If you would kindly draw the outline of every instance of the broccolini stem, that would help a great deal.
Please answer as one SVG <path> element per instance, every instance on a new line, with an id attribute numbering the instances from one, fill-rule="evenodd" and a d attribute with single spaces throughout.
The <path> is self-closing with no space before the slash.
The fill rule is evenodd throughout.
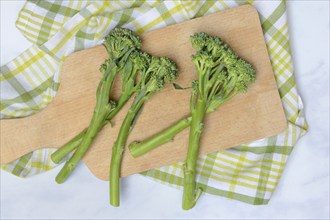
<path id="1" fill-rule="evenodd" d="M 178 121 L 160 132 L 145 140 L 141 141 L 133 141 L 133 142 L 129 144 L 129 150 L 132 156 L 135 158 L 139 157 L 160 146 L 169 142 L 173 141 L 173 140 L 177 134 L 178 134 L 191 125 L 192 117 L 191 115 L 185 118 Z M 214 105 L 208 107 L 206 113 L 207 114 L 211 113 L 218 107 L 232 98 L 238 93 L 234 92 L 231 94 L 222 100 L 221 100 Z"/>
<path id="2" fill-rule="evenodd" d="M 81 141 L 87 130 L 87 128 L 86 128 L 68 142 L 65 144 L 51 155 L 51 158 L 54 163 L 59 164 L 68 154 L 74 150 L 80 145 Z"/>
<path id="3" fill-rule="evenodd" d="M 122 124 L 116 141 L 113 147 L 110 168 L 110 204 L 113 206 L 118 207 L 120 204 L 120 180 L 121 163 L 123 155 L 125 145 L 131 128 L 132 123 L 136 114 L 139 110 L 143 103 L 143 101 L 139 101 L 141 102 L 136 103 L 136 105 L 132 105 L 127 114 Z"/>
<path id="4" fill-rule="evenodd" d="M 117 69 L 113 65 L 103 78 L 100 83 L 97 92 L 97 98 L 96 105 L 90 125 L 82 139 L 81 143 L 71 158 L 66 163 L 59 173 L 56 178 L 56 183 L 63 183 L 69 176 L 75 168 L 79 162 L 84 156 L 92 143 L 98 132 L 102 128 L 107 116 L 112 109 L 111 105 L 109 103 L 109 95 L 115 76 Z"/>
<path id="5" fill-rule="evenodd" d="M 106 111 L 102 111 L 102 112 L 95 111 L 94 114 L 91 124 L 83 138 L 81 143 L 71 158 L 66 162 L 64 166 L 59 173 L 56 178 L 56 182 L 59 183 L 63 183 L 69 176 L 83 157 L 84 156 L 99 130 L 103 122 Z"/>
<path id="6" fill-rule="evenodd" d="M 190 126 L 192 118 L 193 117 L 189 116 L 185 118 L 180 120 L 174 124 L 167 128 L 161 132 L 151 137 L 150 138 L 140 142 L 136 141 L 131 143 L 129 146 L 129 150 L 133 157 L 135 158 L 141 156 L 150 151 L 158 147 L 159 146 L 169 142 L 173 140 L 177 134 L 184 130 L 185 129 Z"/>
<path id="7" fill-rule="evenodd" d="M 51 158 L 53 162 L 58 164 L 59 163 L 71 152 L 76 149 L 80 145 L 85 134 L 86 134 L 87 128 L 86 128 L 75 137 L 65 144 L 51 155 Z M 121 95 L 117 103 L 117 106 L 111 111 L 106 119 L 103 123 L 99 130 L 101 130 L 108 122 L 112 120 L 112 119 L 122 108 L 127 102 L 131 96 L 124 94 L 122 95 Z"/>
<path id="8" fill-rule="evenodd" d="M 189 139 L 189 143 L 186 162 L 184 166 L 184 187 L 182 207 L 185 210 L 191 209 L 195 204 L 199 197 L 201 193 L 201 189 L 199 189 L 195 195 L 196 187 L 195 177 L 196 175 L 196 167 L 198 156 L 200 141 L 204 125 L 203 123 L 206 112 L 206 104 L 204 100 L 198 97 L 195 110 L 192 114 L 192 120 L 190 130 Z"/>

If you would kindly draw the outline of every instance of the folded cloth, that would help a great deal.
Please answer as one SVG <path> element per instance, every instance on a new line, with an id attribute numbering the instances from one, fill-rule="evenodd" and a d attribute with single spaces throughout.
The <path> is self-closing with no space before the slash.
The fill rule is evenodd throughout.
<path id="1" fill-rule="evenodd" d="M 197 181 L 199 186 L 203 188 L 204 192 L 234 199 L 251 204 L 267 204 L 278 183 L 284 167 L 293 148 L 298 139 L 307 132 L 307 126 L 303 113 L 303 104 L 297 92 L 292 66 L 290 51 L 285 1 L 158 1 L 78 1 L 70 0 L 60 1 L 28 0 L 20 12 L 16 25 L 26 38 L 34 44 L 15 59 L 1 67 L 0 83 L 1 87 L 1 118 L 21 117 L 35 113 L 46 107 L 55 96 L 59 85 L 59 74 L 63 60 L 72 52 L 91 47 L 102 43 L 103 37 L 113 28 L 117 26 L 125 27 L 141 33 L 212 13 L 244 4 L 252 4 L 258 10 L 268 50 L 288 124 L 287 129 L 279 135 L 259 140 L 218 152 L 199 157 Z M 50 159 L 50 154 L 56 150 L 53 148 L 45 148 L 28 154 L 1 167 L 17 176 L 26 177 L 49 170 L 56 166 Z M 142 175 L 171 186 L 182 188 L 183 182 L 182 162 L 141 173 Z"/>

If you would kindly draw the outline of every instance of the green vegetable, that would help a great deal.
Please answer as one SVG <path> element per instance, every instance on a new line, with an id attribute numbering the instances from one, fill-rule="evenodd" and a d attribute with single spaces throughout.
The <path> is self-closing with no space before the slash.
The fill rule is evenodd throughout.
<path id="1" fill-rule="evenodd" d="M 159 57 L 149 57 L 147 68 L 145 68 L 139 72 L 140 74 L 136 82 L 132 81 L 132 83 L 125 85 L 132 88 L 136 90 L 136 94 L 132 104 L 122 124 L 116 141 L 113 147 L 112 154 L 110 169 L 110 204 L 114 206 L 119 206 L 120 195 L 119 188 L 120 170 L 121 162 L 125 145 L 129 134 L 138 116 L 145 101 L 149 100 L 154 94 L 160 91 L 164 88 L 164 83 L 169 83 L 174 80 L 177 76 L 177 68 L 174 62 L 172 62 L 169 58 L 165 57 L 157 58 Z"/>
<path id="2" fill-rule="evenodd" d="M 134 157 L 139 156 L 157 147 L 174 139 L 175 135 L 190 126 L 189 143 L 186 161 L 184 167 L 184 190 L 182 207 L 186 210 L 191 209 L 195 204 L 202 192 L 202 188 L 196 189 L 195 177 L 196 175 L 196 165 L 199 149 L 200 140 L 204 126 L 204 118 L 207 113 L 215 111 L 218 107 L 235 96 L 237 94 L 241 92 L 246 92 L 248 85 L 255 81 L 255 71 L 251 65 L 237 56 L 219 37 L 209 36 L 204 33 L 197 33 L 191 37 L 192 46 L 197 50 L 196 54 L 192 56 L 192 60 L 197 70 L 198 79 L 192 83 L 193 90 L 190 102 L 191 115 L 179 121 L 165 130 L 142 142 L 134 142 L 130 144 L 129 149 Z"/>
<path id="3" fill-rule="evenodd" d="M 83 157 L 89 148 L 97 134 L 120 110 L 134 93 L 132 89 L 126 86 L 134 80 L 134 75 L 147 63 L 143 63 L 143 59 L 137 51 L 141 44 L 140 38 L 131 31 L 127 29 L 119 28 L 115 28 L 106 36 L 104 44 L 107 50 L 109 57 L 100 67 L 100 71 L 103 75 L 103 76 L 98 86 L 96 96 L 96 104 L 91 122 L 88 128 L 84 130 L 52 155 L 52 160 L 56 163 L 58 163 L 72 151 L 76 150 L 70 159 L 66 163 L 56 178 L 57 183 L 63 183 L 75 168 L 78 163 Z M 109 97 L 113 82 L 118 72 L 121 76 L 122 82 L 123 84 L 121 96 L 117 102 L 113 101 Z"/>
<path id="4" fill-rule="evenodd" d="M 136 158 L 143 155 L 156 148 L 166 143 L 173 141 L 175 136 L 182 131 L 190 126 L 192 118 L 191 116 L 188 116 L 172 125 L 160 132 L 145 140 L 141 141 L 135 141 L 129 144 L 129 150 L 131 154 L 134 158 Z"/>
<path id="5" fill-rule="evenodd" d="M 142 141 L 135 141 L 129 144 L 129 150 L 133 157 L 137 157 L 141 156 L 150 151 L 164 144 L 174 140 L 174 137 L 179 133 L 191 125 L 192 118 L 191 114 L 170 126 L 162 131 L 147 139 Z M 255 72 L 252 67 L 252 66 L 236 56 L 224 42 L 222 42 L 223 45 L 221 50 L 225 50 L 225 48 L 228 48 L 228 54 L 233 54 L 236 58 L 237 62 L 241 63 L 240 66 L 246 68 L 247 77 L 251 77 L 250 81 L 253 82 L 255 79 Z M 232 93 L 228 96 L 218 97 L 207 107 L 207 113 L 213 112 L 215 110 L 224 103 L 229 100 L 236 95 L 238 91 Z M 192 38 L 192 43 L 196 45 L 198 41 L 202 43 L 201 38 L 207 38 L 206 33 L 197 33 Z M 196 90 L 198 85 L 198 81 L 195 81 L 191 84 L 194 91 Z M 224 78 L 228 77 L 228 71 L 225 67 L 224 74 Z M 244 74 L 244 70 L 241 67 L 240 71 Z M 177 87 L 181 88 L 179 85 L 175 85 Z M 197 50 L 201 52 L 201 49 Z M 213 39 L 214 42 L 214 36 Z M 212 79 L 215 80 L 215 78 Z"/>

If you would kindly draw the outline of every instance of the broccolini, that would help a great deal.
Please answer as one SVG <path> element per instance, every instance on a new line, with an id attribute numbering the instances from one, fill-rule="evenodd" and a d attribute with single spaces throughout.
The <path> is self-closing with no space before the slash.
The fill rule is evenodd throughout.
<path id="1" fill-rule="evenodd" d="M 172 81 L 177 78 L 177 67 L 175 63 L 166 57 L 151 57 L 144 53 L 140 57 L 142 56 L 148 60 L 147 64 L 139 73 L 139 77 L 134 81 L 132 81 L 125 85 L 136 90 L 136 94 L 132 104 L 122 124 L 116 141 L 113 147 L 110 168 L 110 204 L 114 206 L 119 206 L 120 196 L 119 188 L 120 170 L 121 162 L 125 145 L 129 134 L 131 130 L 135 120 L 136 120 L 141 109 L 145 101 L 149 100 L 154 94 L 160 91 L 164 88 L 164 84 Z"/>
<path id="2" fill-rule="evenodd" d="M 129 149 L 134 157 L 139 156 L 157 147 L 174 139 L 175 135 L 190 126 L 189 143 L 186 161 L 184 165 L 184 189 L 182 207 L 186 210 L 192 208 L 195 204 L 202 192 L 200 188 L 196 190 L 195 175 L 196 177 L 196 163 L 198 155 L 200 140 L 204 126 L 204 118 L 207 113 L 215 111 L 218 107 L 235 96 L 237 94 L 246 91 L 249 84 L 255 81 L 256 76 L 255 71 L 251 65 L 236 55 L 228 45 L 219 38 L 214 36 L 210 36 L 203 32 L 197 33 L 191 37 L 192 46 L 196 49 L 196 54 L 192 55 L 192 60 L 195 65 L 197 72 L 197 80 L 193 81 L 192 88 L 193 89 L 190 102 L 191 115 L 179 121 L 165 130 L 142 142 L 134 142 L 130 144 Z"/>
<path id="3" fill-rule="evenodd" d="M 90 126 L 84 130 L 74 138 L 59 149 L 52 155 L 52 160 L 56 163 L 58 163 L 73 150 L 76 150 L 70 159 L 66 163 L 56 178 L 57 183 L 63 183 L 74 169 L 78 163 L 83 157 L 89 148 L 100 129 L 110 121 L 114 117 L 130 98 L 134 92 L 133 90 L 126 85 L 135 77 L 133 76 L 141 67 L 141 59 L 135 55 L 141 55 L 135 51 L 141 47 L 141 39 L 128 29 L 118 28 L 114 28 L 105 38 L 104 45 L 108 53 L 109 57 L 100 67 L 100 71 L 103 75 L 96 92 L 96 104 Z M 117 103 L 109 98 L 113 82 L 118 73 L 120 74 L 123 82 L 122 93 Z"/>

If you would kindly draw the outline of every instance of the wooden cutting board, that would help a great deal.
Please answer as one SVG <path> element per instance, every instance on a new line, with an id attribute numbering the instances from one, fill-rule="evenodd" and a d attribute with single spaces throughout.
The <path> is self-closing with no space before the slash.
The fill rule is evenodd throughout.
<path id="1" fill-rule="evenodd" d="M 283 131 L 287 124 L 266 47 L 257 11 L 251 6 L 243 6 L 220 12 L 146 33 L 141 36 L 143 41 L 143 50 L 158 56 L 168 56 L 178 63 L 180 77 L 176 82 L 183 86 L 189 86 L 196 75 L 194 66 L 190 58 L 194 51 L 190 43 L 189 36 L 197 32 L 203 31 L 209 34 L 219 36 L 231 46 L 237 54 L 251 63 L 257 71 L 257 79 L 255 84 L 251 86 L 246 94 L 239 95 L 213 113 L 207 116 L 205 128 L 201 143 L 201 154 L 209 153 L 277 134 Z M 105 49 L 101 45 L 93 48 L 72 54 L 65 60 L 61 75 L 61 83 L 58 93 L 53 102 L 41 112 L 25 118 L 1 120 L 1 164 L 9 162 L 31 151 L 46 147 L 58 147 L 64 144 L 89 124 L 95 104 L 95 92 L 101 76 L 98 70 L 100 65 L 107 57 Z M 165 90 L 155 96 L 147 102 L 129 138 L 128 144 L 134 140 L 142 140 L 163 129 L 178 120 L 189 114 L 189 106 L 190 90 L 176 90 L 171 86 L 167 86 Z M 137 159 L 133 159 L 126 149 L 122 166 L 122 175 L 124 176 L 184 160 L 186 156 L 189 128 L 175 137 L 174 141 L 163 146 Z M 129 102 L 113 120 L 114 126 L 107 125 L 99 134 L 84 159 L 85 163 L 96 176 L 104 180 L 108 179 L 111 150 L 121 124 L 130 104 Z M 115 85 L 113 96 L 117 98 L 120 90 L 120 82 Z"/>

